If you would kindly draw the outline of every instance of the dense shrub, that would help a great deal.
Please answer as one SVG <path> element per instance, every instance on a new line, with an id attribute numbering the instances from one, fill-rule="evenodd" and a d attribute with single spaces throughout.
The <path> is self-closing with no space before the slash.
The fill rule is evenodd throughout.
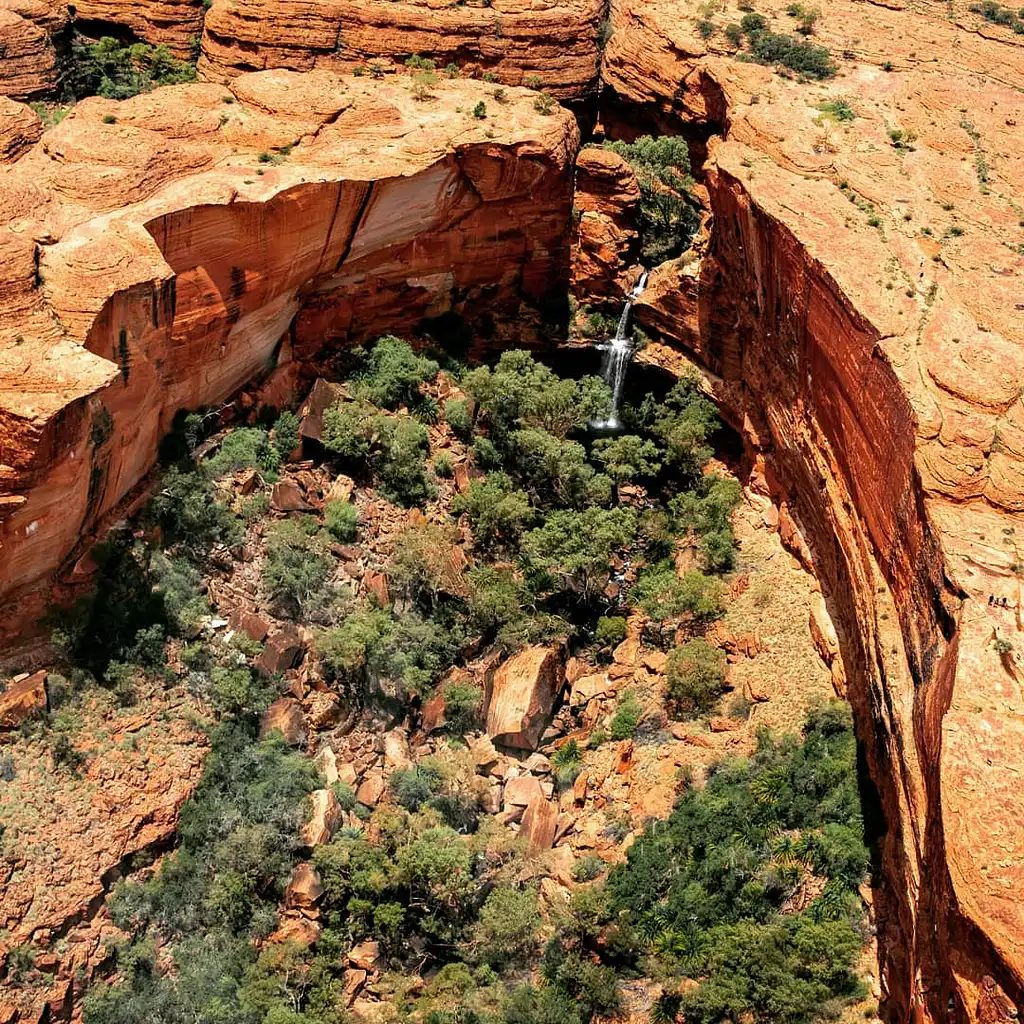
<path id="1" fill-rule="evenodd" d="M 453 663 L 462 640 L 462 633 L 454 624 L 435 619 L 425 619 L 416 614 L 395 615 L 389 610 L 362 606 L 354 609 L 339 625 L 320 634 L 317 645 L 325 667 L 331 676 L 369 695 L 383 690 L 401 697 L 408 693 L 416 693 L 432 686 Z"/>
<path id="2" fill-rule="evenodd" d="M 509 451 L 518 476 L 523 481 L 535 504 L 547 507 L 580 507 L 597 504 L 607 504 L 611 498 L 611 480 L 606 475 L 597 473 L 587 459 L 587 452 L 583 445 L 575 441 L 561 439 L 540 428 L 527 428 L 513 431 L 509 438 Z"/>
<path id="3" fill-rule="evenodd" d="M 194 81 L 196 73 L 193 65 L 175 58 L 164 45 L 153 47 L 143 43 L 124 45 L 109 37 L 104 37 L 94 44 L 75 45 L 72 50 L 72 58 L 65 79 L 65 87 L 74 99 L 80 99 L 94 94 L 111 99 L 125 99 L 163 85 Z"/>
<path id="4" fill-rule="evenodd" d="M 273 442 L 279 456 L 280 461 L 285 461 L 298 446 L 300 442 L 299 428 L 300 424 L 298 416 L 293 412 L 287 410 L 279 416 L 274 425 L 273 432 Z"/>
<path id="5" fill-rule="evenodd" d="M 536 946 L 537 934 L 541 921 L 536 894 L 532 889 L 521 890 L 507 886 L 499 886 L 490 893 L 481 910 L 474 937 L 480 959 L 496 968 L 505 968 L 512 964 L 523 963 Z"/>
<path id="6" fill-rule="evenodd" d="M 471 480 L 468 492 L 456 496 L 452 504 L 453 515 L 465 514 L 469 517 L 475 543 L 483 549 L 498 547 L 515 550 L 523 532 L 534 520 L 536 515 L 525 492 L 515 488 L 511 479 L 505 472 L 491 472 L 483 479 Z"/>
<path id="7" fill-rule="evenodd" d="M 355 506 L 346 501 L 336 500 L 326 502 L 324 510 L 325 525 L 329 533 L 337 540 L 343 542 L 351 542 L 356 538 L 359 513 Z"/>
<path id="8" fill-rule="evenodd" d="M 691 529 L 700 539 L 700 548 L 704 569 L 713 572 L 722 572 L 734 567 L 735 547 L 730 515 L 740 501 L 742 492 L 739 482 L 714 475 L 705 475 L 697 484 L 695 489 L 676 496 L 669 504 L 679 530 Z"/>
<path id="9" fill-rule="evenodd" d="M 687 716 L 711 711 L 725 687 L 725 657 L 722 651 L 698 638 L 677 647 L 670 652 L 666 667 L 667 691 L 669 698 L 680 713 Z"/>
<path id="10" fill-rule="evenodd" d="M 615 482 L 619 483 L 642 477 L 650 477 L 656 475 L 661 467 L 661 453 L 659 448 L 653 441 L 629 434 L 624 434 L 617 437 L 598 440 L 594 446 L 595 456 L 604 464 L 606 472 Z"/>
<path id="11" fill-rule="evenodd" d="M 625 640 L 627 633 L 626 619 L 621 616 L 603 616 L 598 619 L 595 631 L 595 640 L 598 644 L 606 646 L 614 646 Z"/>
<path id="12" fill-rule="evenodd" d="M 701 981 L 682 995 L 682 1011 L 687 1021 L 713 1022 L 742 1019 L 798 1024 L 830 1016 L 842 1001 L 861 994 L 854 968 L 862 946 L 855 892 L 868 867 L 856 784 L 855 743 L 847 707 L 834 704 L 811 709 L 801 742 L 790 736 L 778 742 L 763 734 L 754 758 L 724 762 L 712 769 L 705 788 L 686 790 L 668 822 L 651 825 L 629 851 L 627 864 L 612 869 L 608 884 L 612 911 L 625 914 L 651 941 L 664 970 Z M 779 909 L 812 875 L 827 879 L 825 890 L 804 911 L 781 914 Z"/>
<path id="13" fill-rule="evenodd" d="M 622 508 L 605 509 L 593 507 L 580 511 L 559 511 L 551 513 L 543 524 L 525 535 L 521 544 L 524 557 L 533 570 L 543 572 L 556 588 L 573 591 L 584 601 L 588 601 L 603 587 L 608 575 L 612 556 L 632 544 L 636 534 L 636 514 L 632 509 Z"/>
<path id="14" fill-rule="evenodd" d="M 225 435 L 216 454 L 202 463 L 202 469 L 212 480 L 231 472 L 248 468 L 260 469 L 270 479 L 276 479 L 282 456 L 277 446 L 272 442 L 266 430 L 254 427 L 238 427 Z"/>
<path id="15" fill-rule="evenodd" d="M 609 726 L 609 733 L 612 739 L 618 741 L 631 738 L 634 736 L 642 715 L 642 708 L 638 699 L 634 693 L 627 691 L 620 700 Z"/>
<path id="16" fill-rule="evenodd" d="M 469 441 L 472 435 L 473 425 L 472 416 L 466 401 L 459 399 L 450 399 L 444 403 L 444 417 L 454 434 L 463 441 Z"/>
<path id="17" fill-rule="evenodd" d="M 607 385 L 598 377 L 585 377 L 577 381 L 560 378 L 549 368 L 539 363 L 526 351 L 512 350 L 503 353 L 494 369 L 484 366 L 470 372 L 463 380 L 463 388 L 477 403 L 486 418 L 494 441 L 501 444 L 504 437 L 516 428 L 537 427 L 558 438 L 563 438 L 571 431 L 585 426 L 590 420 L 607 415 L 610 405 L 610 393 Z"/>
<path id="18" fill-rule="evenodd" d="M 333 564 L 327 556 L 327 542 L 319 532 L 316 521 L 309 516 L 301 520 L 284 520 L 273 524 L 267 532 L 266 549 L 262 579 L 268 594 L 282 612 L 296 617 L 307 615 L 314 607 L 326 604 L 326 585 L 333 571 Z"/>
<path id="19" fill-rule="evenodd" d="M 227 507 L 217 500 L 212 485 L 199 473 L 182 471 L 173 466 L 165 472 L 160 485 L 150 502 L 146 515 L 162 528 L 166 544 L 181 544 L 197 557 L 204 556 L 215 543 L 234 544 L 241 538 L 240 524 Z"/>
<path id="20" fill-rule="evenodd" d="M 375 418 L 373 425 L 379 439 L 379 449 L 371 462 L 381 490 L 389 500 L 408 506 L 420 504 L 432 496 L 433 490 L 426 473 L 426 459 L 429 449 L 428 434 L 423 426 L 410 418 L 403 416 L 381 416 Z"/>
<path id="21" fill-rule="evenodd" d="M 421 386 L 434 379 L 439 369 L 438 364 L 430 359 L 417 355 L 408 343 L 392 335 L 380 338 L 370 350 L 355 384 L 354 395 L 364 398 L 377 407 L 394 410 L 404 406 L 414 407 L 422 400 Z"/>
<path id="22" fill-rule="evenodd" d="M 664 561 L 642 569 L 630 594 L 631 600 L 637 605 L 653 620 L 660 621 L 688 614 L 697 619 L 713 619 L 722 614 L 725 588 L 721 582 L 696 570 L 690 570 L 679 576 L 670 562 Z"/>

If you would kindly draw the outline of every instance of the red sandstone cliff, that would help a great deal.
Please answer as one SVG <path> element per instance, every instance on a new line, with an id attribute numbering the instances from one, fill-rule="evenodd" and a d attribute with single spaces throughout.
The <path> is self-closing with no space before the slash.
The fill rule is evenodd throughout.
<path id="1" fill-rule="evenodd" d="M 40 613 L 48 582 L 88 533 L 147 473 L 177 410 L 219 404 L 256 374 L 329 344 L 414 328 L 423 319 L 454 310 L 470 322 L 487 312 L 514 318 L 564 280 L 576 125 L 567 112 L 539 115 L 526 92 L 512 91 L 498 116 L 480 122 L 469 114 L 485 88 L 480 83 L 445 82 L 427 102 L 412 98 L 407 78 L 389 85 L 278 71 L 239 77 L 230 88 L 208 85 L 172 87 L 122 103 L 89 99 L 15 164 L 0 171 L 6 223 L 0 226 L 0 566 L 8 636 Z"/>
<path id="2" fill-rule="evenodd" d="M 718 397 L 758 455 L 759 472 L 794 501 L 839 631 L 852 701 L 884 816 L 883 879 L 877 911 L 888 1010 L 893 1020 L 997 1020 L 998 991 L 1024 1006 L 1024 790 L 1019 784 L 1024 704 L 1019 677 L 1021 559 L 1016 538 L 1024 505 L 1020 428 L 1024 410 L 1024 219 L 1016 200 L 1024 193 L 1018 126 L 1024 124 L 1024 51 L 1010 31 L 989 25 L 960 5 L 917 13 L 863 3 L 829 2 L 814 32 L 839 60 L 840 74 L 828 85 L 788 81 L 759 66 L 728 59 L 722 29 L 740 13 L 725 9 L 709 42 L 700 39 L 696 5 L 617 0 L 605 74 L 620 106 L 609 119 L 634 132 L 643 120 L 694 135 L 713 217 L 708 252 L 659 269 L 635 313 L 641 325 L 692 354 L 710 371 Z M 821 115 L 823 101 L 847 98 L 857 118 L 841 122 Z M 781 31 L 794 29 L 783 9 L 760 7 Z M 672 363 L 672 350 L 654 344 L 643 358 Z"/>

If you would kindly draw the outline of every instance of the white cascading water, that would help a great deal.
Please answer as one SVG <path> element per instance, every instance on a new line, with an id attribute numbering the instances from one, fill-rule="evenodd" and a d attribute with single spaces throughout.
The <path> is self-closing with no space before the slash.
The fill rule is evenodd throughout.
<path id="1" fill-rule="evenodd" d="M 643 292 L 648 275 L 645 270 L 627 300 L 622 313 L 615 336 L 597 347 L 605 352 L 602 368 L 602 378 L 609 384 L 612 394 L 611 408 L 608 418 L 594 423 L 595 428 L 613 430 L 619 428 L 618 411 L 628 366 L 634 351 L 632 340 L 627 334 L 630 312 L 635 301 Z"/>

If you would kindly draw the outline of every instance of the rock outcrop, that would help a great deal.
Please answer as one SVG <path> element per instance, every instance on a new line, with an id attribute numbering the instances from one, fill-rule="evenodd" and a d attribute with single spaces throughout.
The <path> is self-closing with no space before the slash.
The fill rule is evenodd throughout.
<path id="1" fill-rule="evenodd" d="M 68 4 L 59 0 L 5 0 L 0 6 L 0 96 L 27 99 L 42 96 L 55 88 L 59 79 L 59 66 L 57 50 L 54 39 L 66 31 L 70 21 Z"/>
<path id="2" fill-rule="evenodd" d="M 192 85 L 170 87 L 123 102 L 88 99 L 15 164 L 0 170 L 5 222 L 0 225 L 0 585 L 3 600 L 18 604 L 3 620 L 10 636 L 41 611 L 52 573 L 62 563 L 70 567 L 89 532 L 144 479 L 178 410 L 220 404 L 256 373 L 319 353 L 325 346 L 362 340 L 389 330 L 411 333 L 423 320 L 454 312 L 471 323 L 483 315 L 500 341 L 502 317 L 520 331 L 548 295 L 566 281 L 571 175 L 578 133 L 571 114 L 538 114 L 528 91 L 509 90 L 500 119 L 481 121 L 467 113 L 486 92 L 482 82 L 443 81 L 426 101 L 413 97 L 408 79 L 384 83 L 275 70 L 241 77 L 230 86 Z"/>
<path id="3" fill-rule="evenodd" d="M 440 70 L 454 63 L 466 75 L 491 74 L 504 85 L 522 85 L 533 81 L 560 99 L 577 98 L 597 88 L 600 33 L 605 6 L 600 0 L 540 0 L 525 5 L 518 0 L 492 0 L 443 5 L 423 0 L 335 0 L 312 7 L 297 0 L 215 0 L 205 17 L 198 73 L 207 80 L 227 80 L 242 72 L 279 68 L 303 71 L 318 69 L 387 73 L 403 67 L 408 58 L 418 55 L 432 59 Z"/>
<path id="4" fill-rule="evenodd" d="M 38 116 L 27 106 L 0 95 L 0 164 L 14 162 L 39 139 L 42 133 L 42 125 Z"/>
<path id="5" fill-rule="evenodd" d="M 572 285 L 574 294 L 580 302 L 607 295 L 613 290 L 623 294 L 627 289 L 621 275 L 638 261 L 639 239 L 636 224 L 640 193 L 636 177 L 626 160 L 611 151 L 599 148 L 585 148 L 580 153 L 576 164 L 575 203 L 577 223 L 572 262 Z"/>
<path id="6" fill-rule="evenodd" d="M 1024 850 L 1021 740 L 1019 529 L 1023 510 L 1024 230 L 1017 200 L 1024 190 L 1018 126 L 1024 123 L 1024 49 L 1009 30 L 990 25 L 962 5 L 909 11 L 873 4 L 829 2 L 814 28 L 816 42 L 829 46 L 840 73 L 828 84 L 787 81 L 766 68 L 725 58 L 727 11 L 709 40 L 701 39 L 697 4 L 616 0 L 605 73 L 617 100 L 616 116 L 690 134 L 713 217 L 707 251 L 658 269 L 635 312 L 639 323 L 661 340 L 640 357 L 674 369 L 680 348 L 702 363 L 721 406 L 745 436 L 762 486 L 787 495 L 814 559 L 842 651 L 844 676 L 880 803 L 867 814 L 882 849 L 883 879 L 876 899 L 884 1001 L 891 1020 L 982 1020 L 995 986 L 1008 1002 L 1024 1008 Z M 776 5 L 758 5 L 778 30 L 792 31 L 795 23 Z M 837 118 L 826 104 L 843 99 L 855 117 Z"/>

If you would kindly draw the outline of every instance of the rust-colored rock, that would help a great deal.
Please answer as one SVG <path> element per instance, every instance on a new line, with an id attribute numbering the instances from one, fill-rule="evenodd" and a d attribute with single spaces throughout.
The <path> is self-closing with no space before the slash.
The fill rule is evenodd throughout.
<path id="1" fill-rule="evenodd" d="M 572 257 L 572 285 L 574 293 L 581 303 L 606 295 L 613 289 L 620 294 L 626 291 L 625 273 L 636 263 L 639 253 L 639 237 L 636 225 L 640 195 L 636 176 L 627 161 L 609 150 L 593 147 L 582 149 L 577 160 L 574 205 L 579 215 Z"/>
<path id="2" fill-rule="evenodd" d="M 266 675 L 272 677 L 279 675 L 297 666 L 302 660 L 305 650 L 304 644 L 296 626 L 286 625 L 275 630 L 266 640 L 264 648 L 256 663 L 257 667 Z"/>
<path id="3" fill-rule="evenodd" d="M 561 650 L 557 647 L 534 646 L 525 649 L 500 665 L 488 682 L 485 699 L 487 735 L 497 744 L 523 749 L 534 749 L 548 724 L 556 701 L 564 685 L 564 667 Z"/>
<path id="4" fill-rule="evenodd" d="M 299 486 L 295 480 L 289 478 L 279 481 L 273 485 L 271 497 L 271 506 L 275 511 L 290 512 L 299 512 L 310 511 L 311 507 L 305 499 Z"/>
<path id="5" fill-rule="evenodd" d="M 48 701 L 46 686 L 46 671 L 39 671 L 17 682 L 9 684 L 0 694 L 0 731 L 14 729 L 29 718 L 41 713 L 47 709 Z"/>
<path id="6" fill-rule="evenodd" d="M 328 0 L 311 8 L 296 0 L 215 0 L 205 18 L 198 72 L 206 80 L 226 80 L 242 72 L 275 68 L 346 71 L 376 67 L 386 71 L 405 70 L 405 60 L 414 55 L 432 58 L 440 69 L 454 63 L 467 74 L 492 73 L 505 85 L 522 85 L 535 78 L 540 86 L 559 98 L 577 98 L 597 87 L 598 35 L 605 8 L 598 0 L 549 0 L 525 5 L 517 0 L 491 0 L 485 3 L 439 4 L 426 0 Z M 497 100 L 488 105 L 501 109 Z"/>
<path id="7" fill-rule="evenodd" d="M 341 823 L 343 816 L 343 811 L 333 791 L 329 789 L 314 790 L 309 796 L 312 807 L 311 817 L 301 830 L 301 837 L 304 846 L 309 849 L 328 843 Z"/>
<path id="8" fill-rule="evenodd" d="M 285 893 L 285 907 L 305 909 L 313 907 L 319 900 L 325 891 L 319 875 L 311 863 L 307 862 L 300 862 L 295 868 Z"/>
<path id="9" fill-rule="evenodd" d="M 546 799 L 543 795 L 536 795 L 530 801 L 523 816 L 519 835 L 526 839 L 528 851 L 532 854 L 537 854 L 551 849 L 554 842 L 558 817 L 558 805 L 556 801 Z"/>
<path id="10" fill-rule="evenodd" d="M 306 725 L 301 704 L 292 697 L 284 697 L 270 704 L 263 716 L 260 731 L 261 736 L 266 737 L 278 732 L 290 746 L 301 746 L 305 741 L 307 733 Z"/>
<path id="11" fill-rule="evenodd" d="M 64 31 L 69 21 L 68 4 L 59 0 L 5 0 L 0 11 L 0 95 L 24 100 L 40 96 L 55 89 L 59 78 L 59 60 L 52 36 Z M 1 115 L 10 117 L 10 109 L 4 108 Z"/>
<path id="12" fill-rule="evenodd" d="M 90 0 L 74 0 L 76 23 L 83 24 L 88 33 L 90 21 L 126 27 L 138 39 L 154 46 L 165 45 L 177 58 L 188 60 L 192 58 L 193 41 L 200 36 L 203 25 L 203 0 Z"/>
<path id="13" fill-rule="evenodd" d="M 530 92 L 509 88 L 500 120 L 481 122 L 460 113 L 488 94 L 482 82 L 441 81 L 432 100 L 416 101 L 407 78 L 387 82 L 271 70 L 234 79 L 230 87 L 196 84 L 165 88 L 121 102 L 88 98 L 13 165 L 0 166 L 0 489 L 0 588 L 5 636 L 16 637 L 40 617 L 55 569 L 80 557 L 94 531 L 153 466 L 159 441 L 180 409 L 217 405 L 282 353 L 281 338 L 290 333 L 294 359 L 313 357 L 321 346 L 410 331 L 425 317 L 451 312 L 473 320 L 484 313 L 528 331 L 529 311 L 564 281 L 571 198 L 568 171 L 579 136 L 569 112 L 537 113 Z M 261 165 L 258 155 L 294 145 L 287 155 Z"/>
<path id="14" fill-rule="evenodd" d="M 0 164 L 13 162 L 32 146 L 42 135 L 42 124 L 38 116 L 26 105 L 0 95 Z"/>

